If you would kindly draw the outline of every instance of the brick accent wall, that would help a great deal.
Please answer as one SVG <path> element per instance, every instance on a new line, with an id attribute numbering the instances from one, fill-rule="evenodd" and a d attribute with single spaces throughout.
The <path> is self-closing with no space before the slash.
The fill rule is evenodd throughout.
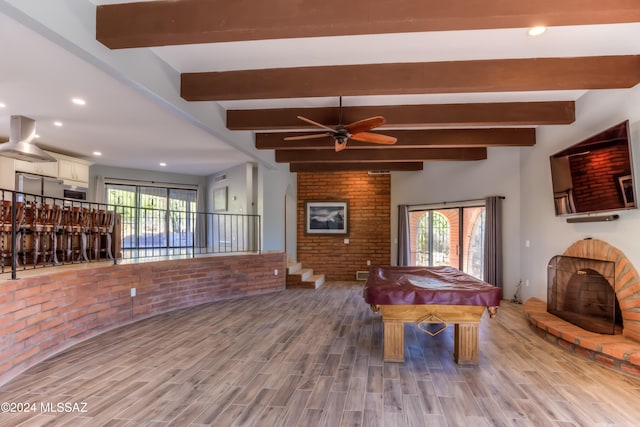
<path id="1" fill-rule="evenodd" d="M 91 266 L 84 268 L 55 268 L 43 270 L 41 275 L 13 280 L 0 280 L 0 384 L 3 384 L 24 370 L 73 345 L 104 332 L 145 318 L 179 309 L 220 300 L 285 290 L 285 253 L 269 253 L 248 255 L 217 256 L 134 264 Z M 137 297 L 129 296 L 132 287 L 136 288 Z M 275 267 L 282 273 L 273 275 Z"/>
<path id="2" fill-rule="evenodd" d="M 316 273 L 325 274 L 327 280 L 355 280 L 355 271 L 368 271 L 367 260 L 371 260 L 371 265 L 389 265 L 391 249 L 390 236 L 390 175 L 370 175 L 366 172 L 328 172 L 320 173 L 302 172 L 297 174 L 297 225 L 297 258 L 305 268 L 312 268 Z M 348 235 L 329 235 L 305 234 L 305 201 L 348 201 Z M 349 238 L 349 244 L 344 244 L 344 238 Z"/>
<path id="3" fill-rule="evenodd" d="M 628 159 L 628 153 L 626 145 L 618 145 L 594 151 L 587 155 L 574 155 L 570 159 L 575 204 L 577 212 L 586 212 L 604 209 L 619 209 L 624 207 L 622 195 L 618 181 L 619 176 L 630 174 Z"/>

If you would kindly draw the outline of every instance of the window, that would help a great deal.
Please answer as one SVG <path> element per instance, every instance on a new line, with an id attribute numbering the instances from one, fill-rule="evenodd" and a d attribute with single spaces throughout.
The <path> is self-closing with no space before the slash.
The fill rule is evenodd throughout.
<path id="1" fill-rule="evenodd" d="M 484 263 L 484 240 L 485 206 L 436 207 L 423 206 L 410 209 L 409 216 L 411 265 L 424 266 L 452 266 L 478 278 L 483 279 Z"/>
<path id="2" fill-rule="evenodd" d="M 123 227 L 122 244 L 123 249 L 176 248 L 192 247 L 194 237 L 197 190 L 137 185 L 107 184 L 107 204 L 118 205 L 118 210 L 121 214 Z"/>
<path id="3" fill-rule="evenodd" d="M 432 266 L 443 265 L 450 265 L 450 240 L 451 234 L 449 224 L 449 220 L 441 212 L 435 211 L 427 211 L 419 216 L 416 235 L 417 248 L 415 258 L 415 265 L 428 265 Z"/>

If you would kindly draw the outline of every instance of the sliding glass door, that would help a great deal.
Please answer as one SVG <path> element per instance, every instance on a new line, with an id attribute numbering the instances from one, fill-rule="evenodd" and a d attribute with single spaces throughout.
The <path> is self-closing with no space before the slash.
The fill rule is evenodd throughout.
<path id="1" fill-rule="evenodd" d="M 197 191 L 188 189 L 180 189 L 152 186 L 112 184 L 107 184 L 107 203 L 117 205 L 118 211 L 121 215 L 123 227 L 123 249 L 180 248 L 191 247 L 194 241 Z"/>
<path id="2" fill-rule="evenodd" d="M 452 266 L 481 279 L 483 275 L 485 206 L 471 206 L 467 207 L 439 208 L 412 210 L 409 214 L 411 265 L 422 266 Z"/>

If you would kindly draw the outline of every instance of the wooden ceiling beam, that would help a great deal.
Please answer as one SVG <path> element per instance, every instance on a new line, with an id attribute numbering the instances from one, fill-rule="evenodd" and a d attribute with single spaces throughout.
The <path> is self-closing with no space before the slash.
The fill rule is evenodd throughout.
<path id="1" fill-rule="evenodd" d="M 96 39 L 111 49 L 124 48 L 268 39 L 432 31 L 508 28 L 525 28 L 537 25 L 555 26 L 639 22 L 640 18 L 640 4 L 634 0 L 613 0 L 601 1 L 563 0 L 524 2 L 493 0 L 466 3 L 428 0 L 419 1 L 401 0 L 394 2 L 386 0 L 324 0 L 321 5 L 314 0 L 298 0 L 293 8 L 290 0 L 249 0 L 245 1 L 211 0 L 183 0 L 179 1 L 157 1 L 99 5 L 96 9 Z"/>
<path id="2" fill-rule="evenodd" d="M 396 150 L 361 149 L 357 150 L 348 148 L 339 152 L 328 150 L 275 150 L 275 160 L 279 163 L 289 163 L 293 162 L 308 163 L 328 162 L 341 163 L 365 162 L 369 163 L 388 162 L 412 162 L 428 160 L 451 160 L 462 161 L 485 160 L 487 156 L 487 148 L 415 148 Z"/>
<path id="3" fill-rule="evenodd" d="M 568 124 L 575 122 L 575 101 L 552 101 L 548 102 L 514 102 L 492 103 L 450 104 L 392 105 L 342 107 L 343 123 L 350 123 L 365 118 L 380 115 L 386 118 L 385 126 L 394 127 L 459 126 L 522 126 Z M 259 130 L 318 129 L 298 119 L 297 116 L 305 116 L 323 124 L 338 125 L 340 112 L 338 107 L 326 108 L 296 108 L 233 110 L 227 110 L 227 128 L 231 130 Z"/>
<path id="4" fill-rule="evenodd" d="M 441 129 L 419 130 L 382 130 L 373 132 L 395 137 L 399 140 L 393 145 L 383 145 L 349 140 L 349 149 L 381 149 L 390 150 L 394 149 L 419 148 L 482 147 L 534 146 L 536 141 L 536 132 L 534 128 L 490 128 L 488 129 Z M 301 135 L 297 133 L 256 133 L 255 138 L 255 145 L 257 149 L 297 150 L 320 149 L 334 150 L 334 140 L 329 137 L 305 140 L 284 141 L 286 136 Z"/>
<path id="5" fill-rule="evenodd" d="M 289 166 L 290 172 L 324 172 L 347 171 L 418 171 L 423 170 L 423 162 L 387 162 L 367 163 L 363 162 L 357 163 L 302 163 L 292 162 Z"/>
<path id="6" fill-rule="evenodd" d="M 187 101 L 211 101 L 282 98 L 321 97 L 331 94 L 349 96 L 482 92 L 609 89 L 633 87 L 640 82 L 640 55 L 562 58 L 507 59 L 439 62 L 344 65 L 194 73 L 181 73 L 181 96 Z"/>

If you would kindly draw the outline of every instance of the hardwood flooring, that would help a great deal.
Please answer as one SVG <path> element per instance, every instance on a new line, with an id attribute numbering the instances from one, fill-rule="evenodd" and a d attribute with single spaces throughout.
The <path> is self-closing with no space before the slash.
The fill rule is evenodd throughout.
<path id="1" fill-rule="evenodd" d="M 374 315 L 361 297 L 362 283 L 332 282 L 317 290 L 291 289 L 278 293 L 214 303 L 155 317 L 109 332 L 76 346 L 40 364 L 0 388 L 0 402 L 31 403 L 30 412 L 0 414 L 0 426 L 380 426 L 633 426 L 640 420 L 640 381 L 578 358 L 538 337 L 529 329 L 519 306 L 504 301 L 496 319 L 483 318 L 480 334 L 480 363 L 476 366 L 457 366 L 452 360 L 452 328 L 433 338 L 411 325 L 405 326 L 405 364 L 382 362 L 382 323 L 379 315 Z"/>

